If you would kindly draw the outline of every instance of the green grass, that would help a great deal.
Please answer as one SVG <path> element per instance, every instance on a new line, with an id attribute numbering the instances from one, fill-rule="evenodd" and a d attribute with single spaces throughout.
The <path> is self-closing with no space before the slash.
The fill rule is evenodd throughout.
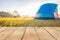
<path id="1" fill-rule="evenodd" d="M 40 27 L 60 27 L 60 20 L 44 20 L 40 19 L 37 19 L 33 20 L 27 24 L 30 24 L 28 26 Z"/>

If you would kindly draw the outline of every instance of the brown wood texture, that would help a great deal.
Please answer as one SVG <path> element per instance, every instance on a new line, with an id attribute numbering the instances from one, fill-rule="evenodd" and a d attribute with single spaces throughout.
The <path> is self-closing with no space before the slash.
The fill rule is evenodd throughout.
<path id="1" fill-rule="evenodd" d="M 60 40 L 60 27 L 1 27 L 0 30 L 0 40 Z"/>

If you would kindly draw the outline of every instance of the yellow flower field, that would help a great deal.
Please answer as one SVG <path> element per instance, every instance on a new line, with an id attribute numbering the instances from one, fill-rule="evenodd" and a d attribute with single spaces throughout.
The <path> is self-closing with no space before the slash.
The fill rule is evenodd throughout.
<path id="1" fill-rule="evenodd" d="M 0 18 L 0 27 L 57 27 L 55 26 L 60 27 L 60 20 L 54 20 L 48 19 L 46 20 L 40 19 L 28 18 Z"/>
<path id="2" fill-rule="evenodd" d="M 32 18 L 0 18 L 0 27 L 1 25 L 4 26 L 17 26 L 19 24 L 20 25 L 30 21 L 34 19 Z"/>
<path id="3" fill-rule="evenodd" d="M 11 21 L 11 20 L 15 21 L 19 20 L 20 21 L 24 21 L 22 20 L 27 21 L 34 19 L 32 18 L 0 18 L 0 21 Z"/>

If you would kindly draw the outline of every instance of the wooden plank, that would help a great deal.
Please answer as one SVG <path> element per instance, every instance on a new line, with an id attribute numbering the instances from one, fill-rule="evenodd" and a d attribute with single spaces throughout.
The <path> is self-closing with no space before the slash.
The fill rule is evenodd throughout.
<path id="1" fill-rule="evenodd" d="M 22 40 L 38 40 L 37 34 L 36 33 L 34 29 L 34 27 L 27 27 L 25 34 Z"/>
<path id="2" fill-rule="evenodd" d="M 60 27 L 52 27 L 53 29 L 60 32 Z"/>
<path id="3" fill-rule="evenodd" d="M 0 33 L 0 40 L 4 40 L 17 28 L 13 27 L 15 28 L 11 27 L 6 27 L 7 29 Z M 3 26 L 3 28 L 4 28 L 4 27 Z"/>
<path id="4" fill-rule="evenodd" d="M 16 31 L 15 29 L 15 33 L 14 31 L 6 40 L 21 40 L 22 37 L 24 33 L 25 27 L 18 27 Z"/>
<path id="5" fill-rule="evenodd" d="M 38 31 L 39 39 L 42 40 L 55 40 L 47 31 L 42 28 L 44 27 L 36 27 L 37 33 Z"/>
<path id="6" fill-rule="evenodd" d="M 5 29 L 6 31 L 8 27 L 1 27 L 0 29 L 0 33 L 4 31 Z"/>
<path id="7" fill-rule="evenodd" d="M 60 40 L 60 27 L 34 27 L 36 28 L 32 27 L 26 27 L 28 28 L 24 27 L 3 27 L 1 28 L 0 29 L 0 40 Z M 3 30 L 3 31 L 2 32 L 2 30 Z"/>
<path id="8" fill-rule="evenodd" d="M 60 28 L 56 27 L 55 28 L 57 29 L 55 29 L 52 27 L 48 27 L 44 29 L 46 30 L 50 33 L 52 33 L 50 34 L 56 38 L 56 40 L 60 40 Z"/>

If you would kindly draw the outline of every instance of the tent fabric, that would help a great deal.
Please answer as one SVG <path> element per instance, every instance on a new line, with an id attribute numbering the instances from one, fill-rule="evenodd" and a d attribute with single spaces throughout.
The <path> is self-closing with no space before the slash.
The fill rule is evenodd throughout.
<path id="1" fill-rule="evenodd" d="M 36 19 L 37 18 L 56 18 L 54 16 L 54 12 L 57 12 L 57 4 L 50 3 L 46 3 L 48 4 L 45 4 L 41 6 L 40 7 L 37 13 Z"/>

